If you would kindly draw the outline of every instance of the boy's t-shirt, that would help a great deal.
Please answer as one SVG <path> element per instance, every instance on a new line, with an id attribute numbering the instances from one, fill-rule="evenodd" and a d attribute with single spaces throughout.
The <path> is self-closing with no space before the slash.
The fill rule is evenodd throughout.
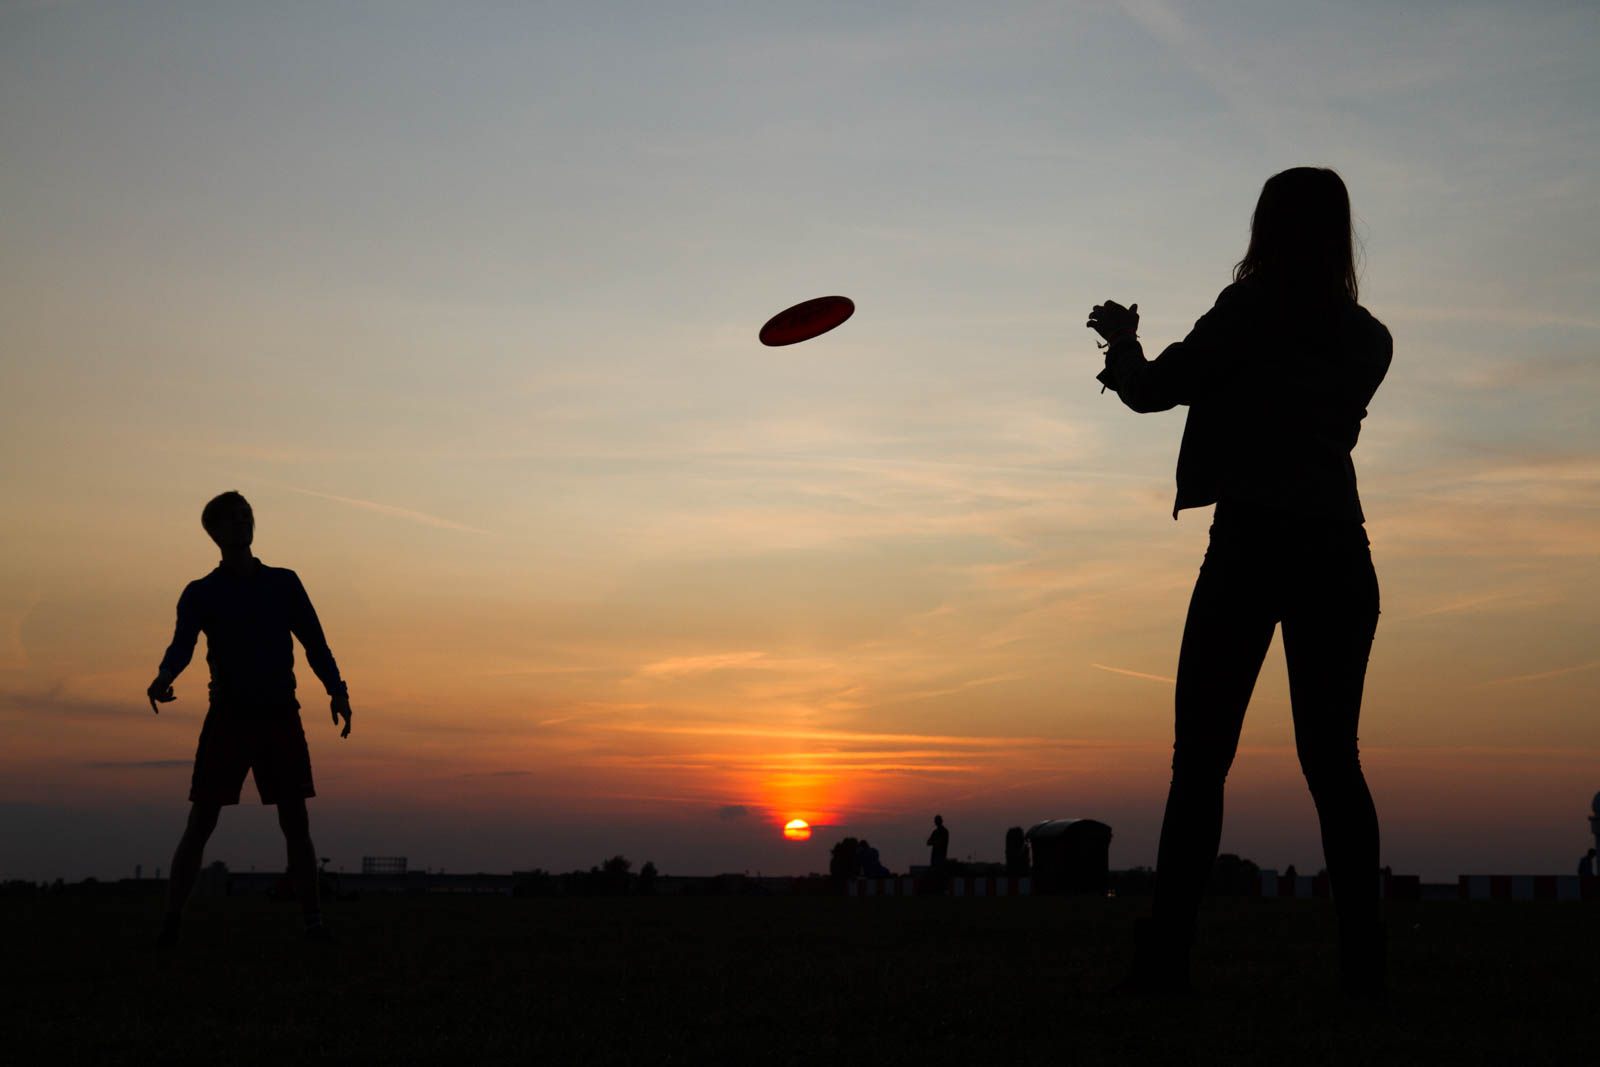
<path id="1" fill-rule="evenodd" d="M 345 688 L 313 607 L 297 575 L 291 569 L 266 566 L 254 558 L 247 569 L 232 570 L 219 566 L 207 575 L 188 584 L 178 602 L 176 631 L 159 668 L 174 679 L 190 662 L 199 632 L 206 633 L 211 706 L 236 706 L 261 709 L 297 708 L 292 635 L 301 641 L 309 665 L 330 695 L 342 694 Z"/>

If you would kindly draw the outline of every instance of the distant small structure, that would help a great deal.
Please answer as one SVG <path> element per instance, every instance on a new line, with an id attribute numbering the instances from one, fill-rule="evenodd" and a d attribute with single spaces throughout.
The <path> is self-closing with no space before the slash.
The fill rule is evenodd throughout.
<path id="1" fill-rule="evenodd" d="M 377 875 L 384 876 L 404 876 L 407 872 L 408 858 L 403 856 L 362 856 L 362 875 L 367 876 Z"/>
<path id="2" fill-rule="evenodd" d="M 1113 835 L 1110 825 L 1091 819 L 1052 819 L 1035 824 L 1023 835 L 1030 846 L 1032 861 L 1032 891 L 1036 894 L 1086 894 L 1105 895 L 1109 886 L 1109 845 Z"/>
<path id="3" fill-rule="evenodd" d="M 1030 872 L 1028 848 L 1024 831 L 1021 827 L 1014 826 L 1007 830 L 1005 838 L 1005 865 L 1008 876 L 1027 876 Z"/>

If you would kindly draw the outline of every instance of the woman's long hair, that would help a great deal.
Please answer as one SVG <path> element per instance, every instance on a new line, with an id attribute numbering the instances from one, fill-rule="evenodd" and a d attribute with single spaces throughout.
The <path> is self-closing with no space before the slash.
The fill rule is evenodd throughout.
<path id="1" fill-rule="evenodd" d="M 1244 258 L 1234 267 L 1235 282 L 1254 277 L 1295 304 L 1324 306 L 1359 299 L 1350 203 L 1347 189 L 1337 172 L 1327 168 L 1295 167 L 1276 174 L 1265 182 L 1252 216 L 1250 242 Z"/>

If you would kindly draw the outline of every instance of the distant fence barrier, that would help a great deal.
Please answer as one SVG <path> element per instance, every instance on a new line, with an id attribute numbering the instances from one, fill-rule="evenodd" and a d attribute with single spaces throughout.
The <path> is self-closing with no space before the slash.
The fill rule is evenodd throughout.
<path id="1" fill-rule="evenodd" d="M 978 877 L 955 877 L 951 879 L 951 893 L 955 896 L 1032 896 L 1032 878 L 1024 876 L 980 876 Z"/>

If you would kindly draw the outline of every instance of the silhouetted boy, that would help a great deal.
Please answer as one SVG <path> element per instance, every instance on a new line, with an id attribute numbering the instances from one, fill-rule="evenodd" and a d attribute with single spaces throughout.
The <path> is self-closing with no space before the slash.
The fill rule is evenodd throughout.
<path id="1" fill-rule="evenodd" d="M 206 633 L 210 704 L 198 744 L 190 794 L 191 812 L 173 859 L 165 920 L 157 943 L 166 946 L 177 943 L 181 914 L 198 874 L 204 849 L 224 806 L 239 803 L 245 774 L 252 771 L 261 803 L 276 806 L 287 846 L 288 869 L 302 906 L 308 939 L 329 940 L 320 915 L 315 857 L 305 800 L 315 795 L 308 750 L 296 700 L 291 634 L 301 641 L 307 661 L 330 696 L 333 723 L 345 720 L 341 737 L 349 737 L 352 715 L 346 689 L 306 592 L 293 571 L 264 565 L 251 554 L 253 512 L 243 496 L 231 490 L 212 499 L 202 511 L 202 525 L 223 553 L 218 568 L 187 585 L 178 602 L 175 635 L 147 692 L 153 710 L 175 699 L 172 683 L 190 662 L 199 632 Z"/>

